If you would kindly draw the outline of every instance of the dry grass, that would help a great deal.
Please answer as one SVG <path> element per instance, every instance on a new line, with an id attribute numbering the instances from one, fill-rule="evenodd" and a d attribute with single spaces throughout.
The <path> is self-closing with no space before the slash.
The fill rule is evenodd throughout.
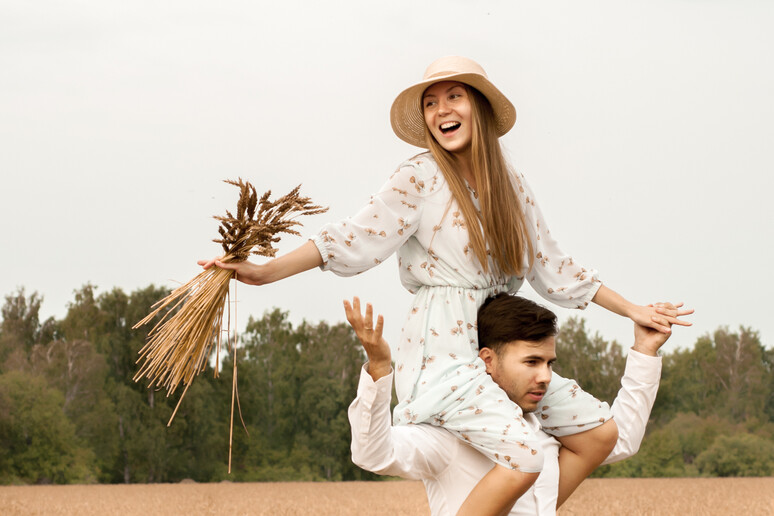
<path id="1" fill-rule="evenodd" d="M 148 342 L 140 351 L 138 362 L 143 362 L 133 380 L 149 379 L 149 388 L 165 388 L 169 397 L 182 382 L 185 388 L 168 422 L 169 427 L 195 377 L 205 369 L 213 345 L 217 342 L 217 362 L 219 362 L 224 310 L 229 292 L 229 284 L 235 272 L 214 266 L 203 271 L 194 278 L 152 306 L 152 312 L 135 325 L 133 330 L 149 323 L 164 314 L 149 333 Z M 225 254 L 220 260 L 225 263 L 245 261 L 251 254 L 274 258 L 277 249 L 272 246 L 279 241 L 281 234 L 300 234 L 293 228 L 301 224 L 294 219 L 299 216 L 323 213 L 328 209 L 312 204 L 310 199 L 299 195 L 300 186 L 275 201 L 270 200 L 271 191 L 266 192 L 259 200 L 255 188 L 241 179 L 224 181 L 239 188 L 240 193 L 235 217 L 228 209 L 225 216 L 214 216 L 220 223 L 219 231 L 221 238 L 213 241 L 221 244 Z M 229 451 L 229 473 L 231 469 L 231 444 L 233 432 L 234 401 L 238 399 L 236 342 L 229 342 L 233 359 L 230 444 Z M 217 377 L 218 364 L 213 370 Z"/>
<path id="2" fill-rule="evenodd" d="M 150 380 L 149 387 L 164 387 L 169 395 L 182 383 L 187 387 L 205 367 L 213 344 L 217 341 L 219 351 L 224 307 L 233 271 L 213 267 L 204 271 L 154 305 L 151 313 L 135 325 L 134 329 L 151 322 L 160 314 L 165 314 L 150 331 L 147 344 L 140 350 L 139 362 L 143 362 L 133 380 L 137 381 L 145 377 Z M 273 202 L 269 198 L 271 191 L 266 192 L 259 200 L 255 189 L 249 182 L 226 180 L 241 190 L 235 217 L 228 209 L 225 216 L 214 216 L 220 223 L 219 231 L 221 238 L 213 241 L 221 244 L 225 254 L 220 260 L 225 263 L 245 261 L 251 254 L 272 257 L 277 253 L 273 245 L 280 240 L 280 234 L 300 234 L 293 228 L 301 224 L 295 218 L 302 215 L 314 215 L 328 210 L 312 204 L 310 199 L 299 195 L 299 186 Z"/>
<path id="3" fill-rule="evenodd" d="M 185 484 L 0 487 L 0 511 L 5 515 L 76 515 L 83 516 L 113 514 L 133 516 L 192 514 L 203 515 L 218 514 L 282 516 L 310 515 L 331 516 L 429 515 L 429 509 L 421 482 L 396 481 L 392 482 L 201 484 Z M 707 515 L 774 515 L 774 478 L 746 478 L 742 479 L 593 479 L 585 482 L 559 512 L 559 516 L 580 515 Z"/>
<path id="4" fill-rule="evenodd" d="M 592 479 L 585 481 L 559 511 L 559 516 L 578 516 L 608 514 L 703 516 L 726 515 L 774 515 L 774 477 L 760 478 L 640 479 Z"/>

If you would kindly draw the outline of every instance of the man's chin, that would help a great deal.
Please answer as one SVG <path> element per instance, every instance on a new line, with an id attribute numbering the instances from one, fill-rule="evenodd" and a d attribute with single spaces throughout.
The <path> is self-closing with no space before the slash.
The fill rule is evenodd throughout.
<path id="1" fill-rule="evenodd" d="M 535 412 L 537 409 L 538 404 L 535 402 L 529 401 L 531 402 L 526 402 L 518 403 L 518 404 L 522 410 L 522 412 L 526 414 L 529 413 Z"/>

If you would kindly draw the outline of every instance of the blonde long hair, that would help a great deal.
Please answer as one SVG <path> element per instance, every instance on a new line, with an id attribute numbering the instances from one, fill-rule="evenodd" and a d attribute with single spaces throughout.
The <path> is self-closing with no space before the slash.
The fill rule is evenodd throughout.
<path id="1" fill-rule="evenodd" d="M 473 126 L 471 145 L 472 170 L 476 185 L 481 211 L 480 216 L 475 208 L 455 156 L 440 145 L 425 126 L 425 136 L 431 152 L 449 185 L 453 199 L 459 206 L 466 223 L 471 246 L 484 271 L 488 272 L 487 243 L 493 260 L 503 273 L 510 275 L 522 275 L 526 254 L 528 266 L 532 265 L 533 246 L 527 230 L 525 216 L 513 183 L 495 131 L 494 115 L 489 101 L 475 88 L 465 85 L 469 94 Z"/>

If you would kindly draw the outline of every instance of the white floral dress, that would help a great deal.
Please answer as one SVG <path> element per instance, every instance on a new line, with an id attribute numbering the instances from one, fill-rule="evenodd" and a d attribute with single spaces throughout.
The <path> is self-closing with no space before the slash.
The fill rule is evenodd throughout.
<path id="1" fill-rule="evenodd" d="M 492 381 L 478 355 L 476 319 L 478 309 L 487 297 L 502 291 L 517 292 L 525 276 L 504 276 L 490 259 L 488 274 L 483 271 L 470 246 L 466 224 L 452 194 L 440 170 L 429 151 L 404 162 L 355 217 L 324 226 L 313 239 L 324 259 L 323 269 L 348 277 L 376 266 L 397 251 L 401 283 L 415 295 L 394 354 L 398 403 L 393 414 L 395 424 L 430 423 L 447 428 L 499 464 L 526 472 L 541 471 L 542 453 L 534 435 L 523 422 L 521 409 Z M 533 267 L 526 278 L 537 292 L 559 306 L 585 309 L 601 284 L 595 271 L 585 269 L 562 252 L 552 238 L 523 175 L 513 173 L 513 182 L 524 210 L 535 254 Z M 591 428 L 610 418 L 609 407 L 586 393 L 573 382 L 554 374 L 539 414 L 546 430 L 558 436 L 577 433 Z M 471 190 L 475 206 L 479 208 L 475 193 Z"/>

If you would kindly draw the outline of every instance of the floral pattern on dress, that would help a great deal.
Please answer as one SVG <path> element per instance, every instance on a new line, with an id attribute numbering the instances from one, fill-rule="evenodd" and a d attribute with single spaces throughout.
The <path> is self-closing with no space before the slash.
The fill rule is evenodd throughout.
<path id="1" fill-rule="evenodd" d="M 415 295 L 395 349 L 395 384 L 399 402 L 394 411 L 395 424 L 431 423 L 444 427 L 500 464 L 526 471 L 539 471 L 543 462 L 536 439 L 523 422 L 522 412 L 491 379 L 478 356 L 476 318 L 478 308 L 488 296 L 504 291 L 516 292 L 526 279 L 540 295 L 555 304 L 568 308 L 586 307 L 600 285 L 596 271 L 582 267 L 560 249 L 552 237 L 523 175 L 512 172 L 513 184 L 522 205 L 534 251 L 532 268 L 514 276 L 504 275 L 489 257 L 488 272 L 484 271 L 470 246 L 467 224 L 430 152 L 405 161 L 363 209 L 351 218 L 324 226 L 314 240 L 324 259 L 323 269 L 345 276 L 361 273 L 397 252 L 401 284 Z M 551 410 L 542 411 L 544 427 L 556 434 L 578 433 L 581 423 L 588 429 L 611 417 L 605 405 L 579 389 L 575 397 L 552 397 Z M 475 208 L 480 209 L 476 193 L 469 187 Z M 563 379 L 558 377 L 556 388 L 564 388 Z M 552 381 L 547 398 L 556 386 Z"/>

